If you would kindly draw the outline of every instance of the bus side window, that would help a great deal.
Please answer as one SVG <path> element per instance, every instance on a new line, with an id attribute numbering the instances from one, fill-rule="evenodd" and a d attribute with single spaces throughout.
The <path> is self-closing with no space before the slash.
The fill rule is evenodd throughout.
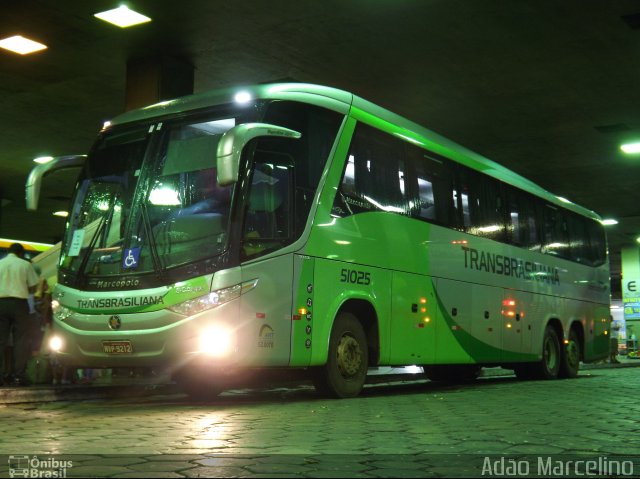
<path id="1" fill-rule="evenodd" d="M 460 186 L 464 229 L 469 233 L 498 241 L 504 241 L 505 223 L 504 209 L 501 184 L 493 178 L 482 174 L 474 170 L 461 166 L 459 170 Z"/>
<path id="2" fill-rule="evenodd" d="M 403 150 L 403 143 L 399 140 L 374 128 L 364 124 L 358 124 L 349 152 L 341 184 L 340 191 L 333 208 L 334 213 L 353 214 L 368 211 L 380 210 L 404 214 L 409 214 L 408 189 L 412 188 L 408 183 L 411 177 L 405 165 Z"/>
<path id="3" fill-rule="evenodd" d="M 412 216 L 434 223 L 449 227 L 455 226 L 455 212 L 453 202 L 453 188 L 451 172 L 451 165 L 449 161 L 432 153 L 411 145 L 407 145 L 407 153 L 408 163 L 413 171 L 415 187 L 415 192 L 412 192 L 413 200 Z"/>
<path id="4" fill-rule="evenodd" d="M 598 221 L 587 219 L 587 227 L 590 247 L 589 252 L 589 256 L 594 266 L 602 265 L 606 260 L 606 239 L 603 225 Z"/>
<path id="5" fill-rule="evenodd" d="M 305 227 L 323 170 L 336 138 L 337 132 L 344 117 L 339 113 L 315 106 L 291 101 L 277 100 L 270 103 L 263 119 L 265 123 L 278 125 L 290 128 L 301 133 L 301 138 L 296 140 L 272 138 L 262 138 L 261 145 L 268 145 L 267 149 L 288 153 L 293 159 L 295 178 L 294 195 L 292 207 L 294 218 L 294 234 L 299 237 Z"/>
<path id="6" fill-rule="evenodd" d="M 567 259 L 570 259 L 569 237 L 567 223 L 565 216 L 561 210 L 554 206 L 546 204 L 543 211 L 544 230 L 543 228 L 544 240 L 542 252 L 548 254 Z"/>
<path id="7" fill-rule="evenodd" d="M 591 257 L 591 251 L 587 226 L 587 219 L 574 213 L 569 213 L 568 218 L 569 227 L 570 249 L 571 258 L 572 260 L 583 264 L 592 265 L 594 260 Z"/>
<path id="8" fill-rule="evenodd" d="M 505 184 L 507 192 L 508 226 L 508 241 L 517 246 L 531 250 L 540 250 L 541 246 L 538 236 L 538 223 L 536 220 L 536 209 L 537 199 L 533 196 Z"/>

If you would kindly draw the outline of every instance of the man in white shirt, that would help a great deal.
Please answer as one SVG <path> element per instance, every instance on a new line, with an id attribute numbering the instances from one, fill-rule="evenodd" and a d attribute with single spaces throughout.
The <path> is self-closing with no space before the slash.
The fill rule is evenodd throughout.
<path id="1" fill-rule="evenodd" d="M 4 374 L 4 351 L 11 332 L 13 329 L 15 373 L 18 383 L 27 385 L 28 381 L 25 375 L 26 364 L 30 354 L 27 335 L 29 328 L 29 307 L 28 302 L 29 294 L 33 294 L 38 283 L 38 276 L 30 263 L 24 259 L 24 247 L 18 243 L 14 243 L 9 248 L 7 256 L 0 261 L 0 373 Z M 5 378 L 0 377 L 0 386 Z"/>

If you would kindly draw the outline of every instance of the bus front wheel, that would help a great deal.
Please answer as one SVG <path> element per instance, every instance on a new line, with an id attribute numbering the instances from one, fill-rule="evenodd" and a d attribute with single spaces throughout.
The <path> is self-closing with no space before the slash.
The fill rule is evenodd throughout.
<path id="1" fill-rule="evenodd" d="M 366 335 L 361 324 L 353 314 L 342 312 L 337 316 L 332 329 L 330 338 L 327 363 L 314 371 L 313 380 L 316 390 L 322 395 L 337 398 L 347 398 L 357 396 L 362 390 L 366 377 L 368 366 L 368 351 Z"/>

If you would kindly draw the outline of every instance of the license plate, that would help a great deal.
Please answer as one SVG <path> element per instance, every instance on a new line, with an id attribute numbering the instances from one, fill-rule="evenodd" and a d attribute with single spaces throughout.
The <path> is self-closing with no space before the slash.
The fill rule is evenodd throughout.
<path id="1" fill-rule="evenodd" d="M 118 355 L 119 354 L 129 354 L 133 353 L 132 345 L 130 341 L 102 341 L 103 351 L 108 354 Z"/>

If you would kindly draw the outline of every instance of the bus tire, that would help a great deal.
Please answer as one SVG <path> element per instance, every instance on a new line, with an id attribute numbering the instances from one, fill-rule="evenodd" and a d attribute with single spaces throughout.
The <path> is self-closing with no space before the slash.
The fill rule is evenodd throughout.
<path id="1" fill-rule="evenodd" d="M 316 369 L 313 375 L 313 383 L 318 393 L 324 396 L 336 398 L 348 398 L 358 396 L 364 385 L 368 367 L 368 354 L 367 339 L 361 324 L 352 313 L 342 312 L 337 316 L 332 329 L 330 338 L 327 363 L 323 366 Z"/>
<path id="2" fill-rule="evenodd" d="M 581 348 L 579 336 L 573 328 L 569 334 L 568 342 L 562 350 L 562 354 L 560 366 L 559 377 L 564 378 L 574 378 L 578 376 L 581 354 Z"/>
<path id="3" fill-rule="evenodd" d="M 547 325 L 544 333 L 542 349 L 542 360 L 532 364 L 532 374 L 533 378 L 538 379 L 548 380 L 557 378 L 559 374 L 562 356 L 560 341 L 555 329 L 551 325 Z"/>

